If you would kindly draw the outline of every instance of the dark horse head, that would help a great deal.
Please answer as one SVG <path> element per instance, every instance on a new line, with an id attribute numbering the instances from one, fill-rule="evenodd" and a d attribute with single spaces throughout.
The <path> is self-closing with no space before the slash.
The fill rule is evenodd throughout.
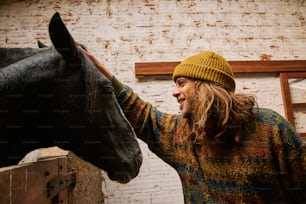
<path id="1" fill-rule="evenodd" d="M 106 171 L 111 179 L 124 183 L 128 182 L 138 174 L 142 159 L 140 149 L 134 131 L 124 115 L 116 99 L 111 82 L 107 79 L 83 53 L 78 50 L 77 46 L 57 12 L 52 18 L 49 25 L 49 33 L 54 46 L 43 48 L 0 48 L 0 154 L 0 166 L 5 166 L 15 164 L 28 152 L 37 148 L 53 146 L 57 146 L 71 151 L 83 159 Z"/>

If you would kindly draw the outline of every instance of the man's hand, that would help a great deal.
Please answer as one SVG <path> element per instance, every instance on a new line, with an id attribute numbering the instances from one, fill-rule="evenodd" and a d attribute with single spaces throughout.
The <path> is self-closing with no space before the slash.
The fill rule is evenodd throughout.
<path id="1" fill-rule="evenodd" d="M 104 65 L 100 63 L 98 59 L 95 57 L 93 53 L 81 45 L 80 43 L 76 42 L 77 46 L 78 44 L 78 49 L 82 52 L 88 57 L 89 57 L 90 61 L 91 59 L 92 61 L 106 77 L 110 80 L 112 79 L 113 75 L 106 69 Z"/>

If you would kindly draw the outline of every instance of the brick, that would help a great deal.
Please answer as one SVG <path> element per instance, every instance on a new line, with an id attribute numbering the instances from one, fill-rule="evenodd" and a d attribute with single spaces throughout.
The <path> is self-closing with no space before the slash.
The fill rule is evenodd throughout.
<path id="1" fill-rule="evenodd" d="M 47 30 L 49 19 L 55 11 L 59 11 L 65 20 L 68 28 L 78 41 L 84 44 L 122 81 L 128 84 L 146 100 L 151 102 L 162 110 L 174 113 L 178 113 L 178 107 L 176 101 L 171 95 L 173 84 L 172 80 L 144 80 L 140 81 L 134 77 L 134 63 L 148 61 L 176 61 L 181 60 L 190 55 L 205 50 L 213 50 L 223 54 L 228 60 L 260 60 L 263 55 L 271 55 L 271 60 L 279 60 L 306 59 L 306 4 L 302 1 L 290 1 L 276 0 L 272 1 L 260 0 L 256 1 L 252 0 L 234 1 L 229 0 L 219 1 L 210 0 L 178 1 L 173 0 L 147 1 L 136 0 L 112 1 L 90 0 L 86 1 L 74 0 L 58 2 L 32 0 L 15 2 L 6 1 L 0 4 L 0 47 L 36 47 L 36 40 L 40 40 L 46 44 L 51 45 Z M 183 203 L 181 188 L 177 174 L 147 149 L 146 145 L 141 142 L 145 157 L 144 164 L 138 177 L 130 183 L 125 185 L 115 183 L 109 180 L 105 181 L 106 203 Z M 237 91 L 255 94 L 258 100 L 259 105 L 274 109 L 284 115 L 283 106 L 278 76 L 246 74 L 237 76 Z M 299 122 L 298 129 L 306 128 L 305 122 Z M 297 117 L 304 118 L 305 114 L 297 114 Z"/>

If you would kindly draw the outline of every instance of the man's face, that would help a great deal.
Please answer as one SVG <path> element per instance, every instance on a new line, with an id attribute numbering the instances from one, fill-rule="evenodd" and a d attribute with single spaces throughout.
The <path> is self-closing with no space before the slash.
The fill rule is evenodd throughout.
<path id="1" fill-rule="evenodd" d="M 177 98 L 177 102 L 179 103 L 179 107 L 182 113 L 182 116 L 186 118 L 188 118 L 191 116 L 192 112 L 192 105 L 194 100 L 195 94 L 195 81 L 191 79 L 183 77 L 178 77 L 180 78 L 177 78 L 175 83 L 175 87 L 173 91 L 172 95 Z"/>

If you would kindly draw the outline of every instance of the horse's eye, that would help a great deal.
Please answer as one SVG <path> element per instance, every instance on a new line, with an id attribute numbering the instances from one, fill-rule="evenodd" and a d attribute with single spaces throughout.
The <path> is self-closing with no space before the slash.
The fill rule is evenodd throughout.
<path id="1" fill-rule="evenodd" d="M 105 92 L 111 94 L 113 91 L 113 87 L 109 86 L 105 86 L 104 89 Z"/>
<path id="2" fill-rule="evenodd" d="M 113 89 L 112 85 L 108 84 L 103 83 L 105 84 L 100 84 L 98 87 L 101 92 L 105 94 L 112 94 L 113 93 Z"/>

